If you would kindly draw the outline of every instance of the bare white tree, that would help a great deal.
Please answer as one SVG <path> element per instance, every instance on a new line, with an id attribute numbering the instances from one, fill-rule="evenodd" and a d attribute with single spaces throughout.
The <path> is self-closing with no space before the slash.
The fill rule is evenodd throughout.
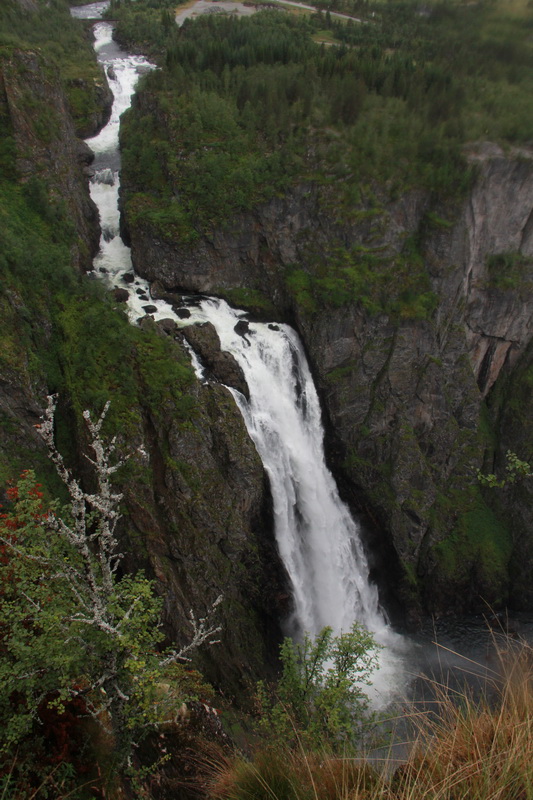
<path id="1" fill-rule="evenodd" d="M 95 423 L 88 410 L 83 413 L 94 456 L 88 458 L 94 469 L 96 487 L 93 493 L 86 492 L 65 463 L 55 444 L 54 435 L 55 397 L 49 396 L 46 411 L 39 429 L 60 479 L 68 489 L 70 501 L 62 514 L 54 508 L 13 536 L 0 529 L 0 542 L 18 558 L 17 563 L 30 563 L 34 569 L 32 580 L 18 581 L 20 599 L 31 611 L 36 630 L 53 630 L 55 648 L 63 646 L 75 650 L 85 665 L 82 675 L 58 675 L 58 685 L 62 686 L 62 697 L 83 696 L 87 711 L 118 740 L 122 740 L 124 753 L 128 754 L 136 734 L 142 729 L 159 724 L 168 713 L 168 705 L 161 696 L 161 686 L 167 685 L 169 668 L 174 664 L 189 660 L 192 653 L 201 645 L 217 643 L 221 628 L 212 624 L 212 615 L 222 598 L 218 597 L 203 617 L 197 618 L 191 609 L 189 617 L 191 632 L 188 644 L 161 652 L 157 648 L 163 637 L 160 628 L 161 601 L 154 595 L 153 584 L 143 575 L 117 577 L 117 570 L 124 555 L 119 552 L 116 533 L 122 495 L 114 490 L 111 479 L 125 459 L 112 460 L 116 449 L 116 437 L 106 444 L 100 433 L 109 407 L 109 401 Z M 43 580 L 47 582 L 60 602 L 51 610 L 47 594 L 42 591 Z M 35 674 L 44 675 L 51 665 L 37 664 Z M 49 693 L 50 681 L 45 684 Z"/>

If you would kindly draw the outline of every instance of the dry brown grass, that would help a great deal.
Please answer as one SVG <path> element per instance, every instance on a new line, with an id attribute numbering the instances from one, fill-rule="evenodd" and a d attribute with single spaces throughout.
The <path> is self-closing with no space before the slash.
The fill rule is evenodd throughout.
<path id="1" fill-rule="evenodd" d="M 241 758 L 218 766 L 210 796 L 219 800 L 533 800 L 533 649 L 528 644 L 509 641 L 496 649 L 497 662 L 492 677 L 487 679 L 483 698 L 474 698 L 467 692 L 458 694 L 445 687 L 433 684 L 437 711 L 412 711 L 411 721 L 416 733 L 410 756 L 402 766 L 377 772 L 364 759 L 336 758 L 329 755 L 301 751 L 292 752 L 271 746 L 257 754 L 252 763 Z"/>
<path id="2" fill-rule="evenodd" d="M 453 695 L 444 687 L 436 687 L 438 713 L 417 717 L 418 740 L 407 763 L 396 772 L 392 783 L 397 800 L 413 800 L 420 798 L 431 800 L 528 800 L 533 797 L 533 651 L 528 644 L 509 641 L 504 649 L 496 648 L 498 665 L 494 678 L 487 680 L 484 697 L 475 701 L 467 692 L 460 696 Z"/>

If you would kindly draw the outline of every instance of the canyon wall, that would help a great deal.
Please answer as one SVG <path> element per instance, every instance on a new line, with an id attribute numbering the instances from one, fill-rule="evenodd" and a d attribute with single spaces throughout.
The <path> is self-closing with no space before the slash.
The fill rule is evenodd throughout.
<path id="1" fill-rule="evenodd" d="M 498 605 L 512 597 L 517 606 L 529 605 L 529 593 L 516 593 L 515 531 L 504 510 L 505 497 L 482 494 L 476 476 L 478 468 L 491 467 L 509 428 L 506 394 L 499 389 L 526 359 L 533 326 L 531 294 L 533 271 L 533 159 L 528 150 L 505 154 L 497 147 L 485 142 L 471 148 L 468 157 L 475 173 L 468 195 L 438 205 L 425 193 L 412 191 L 391 200 L 388 190 L 376 186 L 352 208 L 339 208 L 333 187 L 301 185 L 249 213 L 239 214 L 190 245 L 167 240 L 159 232 L 138 224 L 129 231 L 136 270 L 147 279 L 161 281 L 166 288 L 218 294 L 245 305 L 253 312 L 293 321 L 302 335 L 314 370 L 336 451 L 335 467 L 348 481 L 347 498 L 355 508 L 365 509 L 381 531 L 373 541 L 391 570 L 399 569 L 398 590 L 410 613 L 478 610 L 484 601 Z M 362 283 L 362 296 L 346 297 L 346 278 L 339 299 L 333 292 L 325 264 L 341 252 L 350 254 L 352 269 L 371 252 L 375 273 L 384 276 L 381 286 Z M 529 457 L 525 441 L 515 443 L 522 456 Z M 125 175 L 125 195 L 134 190 Z"/>
<path id="2" fill-rule="evenodd" d="M 228 389 L 221 386 L 202 386 L 195 378 L 182 339 L 173 328 L 156 326 L 147 319 L 139 329 L 133 328 L 112 295 L 81 274 L 90 264 L 99 242 L 98 214 L 89 194 L 87 167 L 90 160 L 86 145 L 78 139 L 61 80 L 37 51 L 15 47 L 0 61 L 0 118 L 7 166 L 0 205 L 3 222 L 0 345 L 0 501 L 9 506 L 4 487 L 23 469 L 34 468 L 48 495 L 67 498 L 49 463 L 37 429 L 49 392 L 59 392 L 56 420 L 58 446 L 73 470 L 89 488 L 93 479 L 87 459 L 87 437 L 81 417 L 83 406 L 98 414 L 106 398 L 111 401 L 109 434 L 117 433 L 119 452 L 130 457 L 116 481 L 124 495 L 119 533 L 125 569 L 142 569 L 156 581 L 156 590 L 164 600 L 164 629 L 169 639 L 185 644 L 191 635 L 190 609 L 201 618 L 220 594 L 224 597 L 213 623 L 221 625 L 220 643 L 201 655 L 206 676 L 231 693 L 242 689 L 243 681 L 257 679 L 274 660 L 280 636 L 279 621 L 289 602 L 282 568 L 273 544 L 270 500 L 262 465 Z M 95 127 L 103 123 L 106 117 L 104 92 Z"/>

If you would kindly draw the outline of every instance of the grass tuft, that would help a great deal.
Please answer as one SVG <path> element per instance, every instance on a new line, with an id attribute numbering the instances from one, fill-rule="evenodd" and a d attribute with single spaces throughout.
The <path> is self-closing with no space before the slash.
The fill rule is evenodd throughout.
<path id="1" fill-rule="evenodd" d="M 217 800 L 531 800 L 533 796 L 533 650 L 527 643 L 507 637 L 495 642 L 494 662 L 479 698 L 467 690 L 460 692 L 429 680 L 435 699 L 430 710 L 413 709 L 408 717 L 414 733 L 409 755 L 400 767 L 387 762 L 379 771 L 365 757 L 350 757 L 307 751 L 300 745 L 294 750 L 283 750 L 272 743 L 257 752 L 251 761 L 241 757 L 217 764 L 209 796 Z"/>

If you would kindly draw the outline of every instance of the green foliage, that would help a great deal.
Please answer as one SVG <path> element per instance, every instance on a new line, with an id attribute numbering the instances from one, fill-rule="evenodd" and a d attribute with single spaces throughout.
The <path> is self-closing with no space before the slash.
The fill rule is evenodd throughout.
<path id="1" fill-rule="evenodd" d="M 165 418 L 165 413 L 171 413 L 174 419 L 178 421 L 188 421 L 195 413 L 195 401 L 193 397 L 187 394 L 185 390 L 195 382 L 190 362 L 184 358 L 177 355 L 173 346 L 169 340 L 154 333 L 135 337 L 137 341 L 136 351 L 137 355 L 141 390 L 155 417 L 161 420 Z"/>
<path id="2" fill-rule="evenodd" d="M 0 515 L 0 604 L 1 618 L 0 679 L 4 688 L 0 700 L 0 771 L 24 748 L 40 721 L 44 727 L 51 710 L 61 725 L 75 712 L 79 729 L 82 717 L 91 717 L 107 737 L 119 769 L 129 763 L 133 745 L 150 730 L 171 721 L 182 703 L 203 687 L 196 677 L 189 679 L 179 661 L 188 661 L 188 654 L 220 629 L 209 627 L 206 617 L 197 622 L 191 613 L 193 635 L 189 643 L 180 649 L 160 650 L 163 637 L 159 622 L 163 602 L 154 594 L 154 584 L 141 573 L 117 576 L 120 560 L 114 531 L 119 515 L 116 508 L 123 495 L 113 493 L 109 477 L 121 466 L 109 464 L 115 444 L 106 445 L 99 436 L 105 412 L 95 424 L 85 412 L 94 458 L 96 490 L 90 494 L 84 492 L 68 470 L 53 443 L 53 404 L 49 404 L 49 410 L 41 427 L 53 461 L 63 482 L 68 486 L 70 502 L 61 509 L 58 503 L 46 503 L 32 471 L 24 472 L 17 484 L 6 491 L 11 507 Z"/>
<path id="3" fill-rule="evenodd" d="M 469 491 L 462 490 L 448 491 L 446 501 L 437 503 L 434 511 L 435 515 L 451 513 L 455 516 L 454 529 L 448 537 L 434 547 L 438 575 L 441 580 L 467 581 L 473 569 L 476 576 L 476 585 L 480 586 L 482 595 L 495 603 L 501 603 L 505 598 L 507 590 L 508 567 L 512 549 L 512 543 L 509 530 L 484 501 L 476 487 Z"/>
<path id="4" fill-rule="evenodd" d="M 250 310 L 254 314 L 259 315 L 272 316 L 274 313 L 274 308 L 272 303 L 269 298 L 259 291 L 242 287 L 236 287 L 231 289 L 225 289 L 223 294 L 230 304 L 236 307 Z M 213 293 L 217 294 L 218 290 Z"/>
<path id="5" fill-rule="evenodd" d="M 511 252 L 509 253 L 501 253 L 490 255 L 487 260 L 487 266 L 489 274 L 489 286 L 503 290 L 518 289 L 529 289 L 531 280 L 526 280 L 533 264 L 533 259 L 518 252 Z"/>
<path id="6" fill-rule="evenodd" d="M 282 674 L 273 692 L 268 691 L 263 683 L 258 684 L 258 698 L 262 714 L 262 728 L 277 745 L 292 745 L 303 742 L 312 747 L 342 749 L 352 744 L 358 737 L 360 725 L 368 711 L 368 700 L 362 688 L 370 683 L 370 675 L 377 665 L 377 646 L 371 634 L 355 622 L 350 631 L 335 636 L 331 628 L 326 627 L 313 639 L 306 633 L 302 644 L 286 638 L 281 647 Z"/>
<path id="7" fill-rule="evenodd" d="M 187 392 L 193 381 L 193 373 L 189 363 L 173 344 L 153 331 L 134 328 L 121 310 L 115 308 L 111 298 L 96 281 L 78 276 L 70 266 L 68 229 L 63 224 L 62 205 L 49 201 L 48 186 L 36 176 L 22 187 L 9 183 L 0 184 L 0 349 L 0 367 L 27 375 L 23 380 L 46 381 L 50 389 L 70 398 L 70 403 L 79 421 L 84 408 L 101 408 L 109 397 L 113 401 L 106 425 L 118 433 L 126 432 L 139 422 L 140 408 L 148 409 L 156 416 L 162 416 L 172 406 L 171 413 L 186 421 L 194 414 L 194 401 Z"/>
<path id="8" fill-rule="evenodd" d="M 294 298 L 299 308 L 308 313 L 313 313 L 318 308 L 313 297 L 313 292 L 312 288 L 313 284 L 311 275 L 303 269 L 291 269 L 286 276 L 286 281 L 287 289 Z"/>
<path id="9" fill-rule="evenodd" d="M 90 625 L 87 620 L 91 612 L 91 595 L 88 586 L 78 585 L 75 591 L 67 573 L 85 569 L 79 551 L 49 526 L 49 517 L 61 514 L 68 520 L 72 510 L 45 505 L 33 472 L 27 471 L 10 493 L 12 508 L 0 520 L 0 538 L 2 549 L 2 563 L 0 569 L 0 603 L 4 620 L 0 672 L 3 688 L 0 710 L 2 722 L 1 753 L 8 752 L 30 733 L 42 703 L 51 704 L 60 709 L 73 693 L 83 697 L 87 712 L 105 715 L 105 696 L 101 693 L 110 679 L 130 688 L 132 706 L 127 725 L 138 726 L 145 712 L 144 705 L 153 703 L 154 656 L 149 654 L 162 637 L 157 622 L 162 603 L 154 596 L 152 583 L 140 574 L 117 581 L 107 597 L 109 604 L 107 626 L 116 625 L 121 634 L 117 639 L 103 626 Z M 103 597 L 105 577 L 97 555 L 91 555 L 89 568 Z M 119 656 L 113 677 L 104 675 L 112 654 Z"/>
<path id="10" fill-rule="evenodd" d="M 214 797 L 229 800 L 321 800 L 374 800 L 384 797 L 393 798 L 388 792 L 385 782 L 371 765 L 358 759 L 331 756 L 325 752 L 315 753 L 303 748 L 299 752 L 283 751 L 279 748 L 271 747 L 255 754 L 252 763 L 239 759 L 232 765 L 230 774 L 224 776 L 219 785 L 215 785 Z"/>
<path id="11" fill-rule="evenodd" d="M 412 238 L 407 240 L 401 253 L 392 258 L 383 252 L 382 248 L 368 248 L 358 244 L 350 248 L 340 247 L 334 248 L 326 259 L 314 264 L 310 261 L 307 271 L 295 268 L 289 272 L 286 279 L 287 288 L 300 308 L 309 313 L 322 306 L 337 308 L 347 305 L 360 304 L 368 314 L 386 313 L 395 319 L 415 319 L 424 320 L 430 318 L 438 303 L 438 298 L 431 290 L 429 278 L 416 242 Z"/>
<path id="12" fill-rule="evenodd" d="M 141 0 L 111 0 L 110 6 L 103 16 L 116 21 L 115 34 L 116 39 L 127 48 L 134 46 L 153 58 L 163 54 L 168 44 L 172 42 L 176 27 L 174 19 L 176 9 L 187 0 Z"/>
<path id="13" fill-rule="evenodd" d="M 500 480 L 494 473 L 485 474 L 480 471 L 477 474 L 478 480 L 482 486 L 486 486 L 490 488 L 500 488 L 520 482 L 533 476 L 532 466 L 527 462 L 522 460 L 513 452 L 509 450 L 506 453 L 505 475 Z"/>
<path id="14" fill-rule="evenodd" d="M 528 139 L 533 123 L 531 76 L 532 51 L 523 9 L 512 15 L 503 4 L 430 3 L 426 14 L 413 2 L 368 2 L 361 0 L 328 0 L 316 6 L 346 13 L 372 13 L 371 24 L 357 24 L 325 15 L 298 17 L 265 10 L 248 19 L 214 14 L 187 21 L 179 28 L 168 25 L 166 0 L 119 3 L 109 12 L 119 17 L 118 32 L 129 44 L 156 49 L 165 68 L 148 76 L 141 91 L 142 102 L 130 115 L 123 136 L 124 170 L 137 192 L 126 193 L 126 206 L 134 224 L 151 225 L 158 234 L 188 242 L 214 226 L 227 223 L 235 213 L 282 193 L 295 181 L 311 180 L 336 186 L 336 214 L 351 214 L 361 187 L 379 180 L 392 194 L 422 186 L 441 198 L 459 198 L 472 180 L 461 149 L 464 141 L 480 138 L 511 142 Z M 429 315 L 435 299 L 428 293 L 408 290 L 396 312 L 417 318 Z M 340 304 L 349 289 L 336 277 L 322 288 L 335 304 Z M 317 33 L 328 34 L 341 46 L 325 48 L 312 42 Z M 428 222 L 442 228 L 442 220 L 435 218 Z"/>
<path id="15" fill-rule="evenodd" d="M 224 224 L 235 214 L 282 193 L 296 180 L 309 179 L 335 182 L 341 193 L 336 200 L 349 210 L 362 181 L 392 180 L 405 186 L 422 185 L 441 195 L 460 194 L 468 181 L 457 130 L 433 120 L 429 128 L 425 111 L 414 113 L 401 80 L 392 80 L 399 69 L 409 76 L 409 91 L 419 92 L 420 69 L 382 49 L 359 43 L 357 47 L 321 49 L 310 39 L 318 23 L 273 12 L 263 12 L 251 18 L 208 16 L 187 23 L 166 37 L 165 70 L 154 72 L 142 83 L 140 105 L 126 116 L 122 137 L 126 183 L 137 191 L 126 192 L 126 207 L 133 224 L 149 225 L 165 237 L 189 241 L 216 224 Z M 123 5 L 124 20 L 135 13 L 130 5 Z"/>
<path id="16" fill-rule="evenodd" d="M 0 54 L 9 59 L 11 48 L 38 49 L 48 65 L 59 72 L 76 125 L 82 130 L 87 130 L 88 119 L 98 106 L 98 91 L 104 81 L 101 71 L 95 62 L 90 40 L 84 33 L 82 24 L 71 17 L 66 0 L 37 0 L 31 4 L 24 6 L 15 0 L 4 0 L 0 6 Z M 57 121 L 55 109 L 32 97 L 31 102 L 40 106 L 32 121 L 39 138 L 45 142 L 53 137 Z"/>
<path id="17" fill-rule="evenodd" d="M 323 752 L 313 753 L 303 747 L 297 752 L 271 748 L 259 752 L 250 763 L 240 757 L 222 771 L 211 795 L 218 800 L 458 800 L 484 800 L 530 798 L 533 778 L 532 763 L 533 739 L 530 721 L 533 710 L 531 647 L 524 640 L 517 641 L 496 631 L 490 652 L 491 663 L 495 668 L 474 698 L 470 691 L 427 679 L 427 693 L 436 700 L 437 714 L 412 708 L 406 719 L 413 733 L 408 751 L 399 767 L 396 758 L 335 757 Z"/>
<path id="18" fill-rule="evenodd" d="M 141 330 L 131 325 L 126 315 L 119 309 L 115 309 L 109 297 L 95 283 L 87 283 L 82 291 L 63 297 L 56 319 L 56 329 L 50 361 L 56 371 L 55 376 L 50 370 L 48 377 L 54 391 L 68 394 L 78 420 L 85 407 L 102 408 L 108 398 L 114 398 L 106 423 L 107 429 L 122 433 L 130 432 L 139 422 L 139 415 L 144 407 L 157 418 L 163 418 L 169 413 L 183 421 L 189 420 L 195 409 L 195 400 L 186 392 L 194 380 L 191 365 L 171 342 L 158 334 L 156 330 Z"/>

